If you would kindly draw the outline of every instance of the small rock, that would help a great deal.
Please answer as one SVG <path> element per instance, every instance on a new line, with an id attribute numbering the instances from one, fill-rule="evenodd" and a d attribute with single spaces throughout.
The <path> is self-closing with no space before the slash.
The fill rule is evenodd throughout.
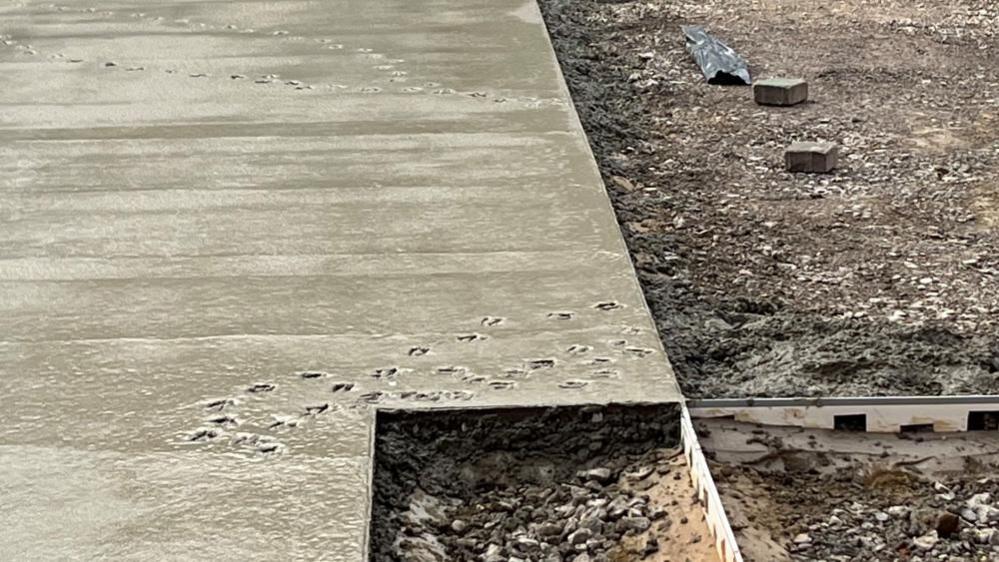
<path id="1" fill-rule="evenodd" d="M 575 545 L 583 544 L 593 536 L 593 533 L 590 529 L 582 528 L 578 529 L 569 535 L 567 539 L 570 544 Z"/>
<path id="2" fill-rule="evenodd" d="M 938 518 L 936 524 L 936 530 L 939 537 L 948 537 L 954 533 L 957 532 L 960 526 L 960 518 L 954 514 L 949 512 L 944 512 Z"/>
<path id="3" fill-rule="evenodd" d="M 651 522 L 649 518 L 645 517 L 624 517 L 619 520 L 617 525 L 619 530 L 623 532 L 630 532 L 628 531 L 639 533 L 645 531 L 651 527 Z"/>
<path id="4" fill-rule="evenodd" d="M 934 531 L 934 533 L 927 534 L 913 539 L 913 543 L 919 548 L 923 550 L 932 550 L 936 545 L 939 540 Z"/>
<path id="5" fill-rule="evenodd" d="M 808 534 L 804 533 L 800 533 L 794 537 L 793 542 L 798 545 L 810 543 L 813 542 L 811 538 Z"/>
<path id="6" fill-rule="evenodd" d="M 612 479 L 612 473 L 610 469 L 606 468 L 596 468 L 584 471 L 580 471 L 577 475 L 582 478 L 604 484 L 609 483 Z"/>
<path id="7" fill-rule="evenodd" d="M 467 523 L 459 519 L 455 519 L 451 524 L 451 528 L 454 532 L 459 533 L 464 533 L 468 526 Z"/>

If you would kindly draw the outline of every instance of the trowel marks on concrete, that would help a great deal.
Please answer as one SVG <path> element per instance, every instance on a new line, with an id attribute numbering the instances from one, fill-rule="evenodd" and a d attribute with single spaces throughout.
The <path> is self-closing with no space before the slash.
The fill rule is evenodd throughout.
<path id="1" fill-rule="evenodd" d="M 580 560 L 609 561 L 670 559 L 668 553 L 683 552 L 688 559 L 715 559 L 701 508 L 692 503 L 693 492 L 678 446 L 678 406 L 674 404 L 657 406 L 609 407 L 592 406 L 474 412 L 455 411 L 380 413 L 376 439 L 375 498 L 372 528 L 372 562 L 407 561 L 481 560 L 493 562 L 521 559 L 547 562 Z"/>
<path id="2" fill-rule="evenodd" d="M 115 559 L 361 560 L 367 557 L 373 405 L 470 407 L 679 400 L 679 393 L 644 302 L 613 214 L 532 0 L 357 0 L 218 3 L 194 1 L 97 5 L 86 1 L 0 3 L 0 362 L 0 560 Z"/>

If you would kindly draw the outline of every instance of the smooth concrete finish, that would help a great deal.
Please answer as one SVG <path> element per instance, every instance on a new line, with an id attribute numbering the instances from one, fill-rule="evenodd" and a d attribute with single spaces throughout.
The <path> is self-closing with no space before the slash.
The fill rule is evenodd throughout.
<path id="1" fill-rule="evenodd" d="M 521 0 L 204 2 L 174 0 L 164 3 L 13 2 L 0 6 L 0 292 L 0 559 L 361 560 L 365 557 L 373 407 L 463 407 L 679 400 L 679 392 L 641 295 L 606 194 L 565 89 L 535 3 Z"/>

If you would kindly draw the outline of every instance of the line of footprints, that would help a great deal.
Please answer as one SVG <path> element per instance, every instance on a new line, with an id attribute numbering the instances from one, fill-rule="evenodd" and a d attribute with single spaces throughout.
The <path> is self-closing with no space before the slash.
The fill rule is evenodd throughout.
<path id="1" fill-rule="evenodd" d="M 295 380 L 319 382 L 330 385 L 328 391 L 335 396 L 330 401 L 306 405 L 300 411 L 286 415 L 273 415 L 265 427 L 270 433 L 297 427 L 317 417 L 348 408 L 361 408 L 390 399 L 439 402 L 468 401 L 477 393 L 467 390 L 395 391 L 375 390 L 363 392 L 357 381 L 333 380 L 329 373 L 311 370 L 294 373 Z M 187 442 L 212 442 L 226 437 L 232 445 L 252 449 L 265 454 L 284 451 L 285 447 L 275 436 L 233 431 L 244 422 L 237 415 L 242 400 L 263 397 L 278 390 L 278 384 L 271 382 L 258 382 L 242 389 L 242 397 L 214 398 L 201 404 L 205 423 L 183 437 Z M 448 365 L 435 367 L 433 372 L 468 384 L 481 385 L 488 391 L 513 390 L 518 384 L 517 379 L 524 379 L 545 371 L 557 369 L 560 359 L 553 357 L 526 360 L 518 365 L 505 368 L 499 376 L 492 378 L 477 374 L 464 366 Z M 592 346 L 576 344 L 562 350 L 564 354 L 591 368 L 589 380 L 575 379 L 556 382 L 558 388 L 566 390 L 581 389 L 590 384 L 590 380 L 619 378 L 619 372 L 612 367 L 616 360 L 606 356 L 594 356 Z M 395 386 L 400 378 L 415 371 L 411 368 L 395 365 L 373 369 L 367 376 L 382 386 Z M 643 358 L 655 352 L 651 349 L 632 346 L 623 338 L 607 342 L 608 348 L 621 355 Z M 477 331 L 453 335 L 453 345 L 474 344 L 488 339 L 489 335 Z M 421 344 L 408 347 L 403 355 L 414 359 L 433 355 L 432 345 Z M 487 315 L 477 323 L 483 332 L 504 326 L 505 318 Z M 574 312 L 559 311 L 546 314 L 549 320 L 559 322 L 573 321 L 577 316 Z M 595 311 L 608 312 L 619 309 L 623 306 L 611 300 L 593 305 Z M 637 328 L 628 328 L 625 332 L 637 334 L 642 331 Z"/>
<path id="2" fill-rule="evenodd" d="M 329 38 L 318 38 L 310 40 L 322 49 L 347 52 L 373 61 L 372 68 L 387 77 L 389 83 L 399 83 L 398 92 L 413 94 L 425 92 L 440 95 L 460 94 L 474 98 L 488 98 L 497 103 L 512 101 L 524 103 L 535 106 L 546 105 L 564 105 L 564 101 L 556 98 L 548 99 L 522 97 L 518 98 L 493 97 L 482 91 L 459 92 L 440 83 L 431 81 L 418 85 L 406 84 L 409 80 L 409 72 L 399 67 L 405 63 L 404 59 L 392 57 L 365 47 L 350 48 Z M 220 26 L 184 19 L 167 20 L 160 16 L 152 16 L 143 12 L 129 12 L 126 17 L 159 25 L 182 25 L 193 31 L 205 31 L 263 36 L 291 42 L 309 42 L 309 38 L 292 34 L 284 30 L 263 31 L 247 28 L 240 28 L 233 24 Z M 377 85 L 368 85 L 353 87 L 342 84 L 309 84 L 300 80 L 284 78 L 277 74 L 268 74 L 251 77 L 243 74 L 233 73 L 220 77 L 232 81 L 241 81 L 261 85 L 277 85 L 300 91 L 324 89 L 330 91 L 342 91 L 347 90 L 371 94 L 387 91 L 384 87 Z M 46 56 L 34 46 L 20 41 L 10 35 L 0 35 L 0 47 L 6 46 L 17 50 L 24 56 Z M 111 10 L 102 10 L 95 8 L 76 8 L 52 4 L 47 7 L 55 12 L 71 12 L 105 17 L 126 16 Z M 142 72 L 148 70 L 143 66 L 121 64 L 113 59 L 97 62 L 105 70 L 122 70 L 126 72 Z M 173 68 L 164 68 L 163 72 L 196 79 L 214 78 L 211 73 Z M 83 59 L 59 52 L 47 55 L 49 59 L 75 64 L 87 62 Z"/>

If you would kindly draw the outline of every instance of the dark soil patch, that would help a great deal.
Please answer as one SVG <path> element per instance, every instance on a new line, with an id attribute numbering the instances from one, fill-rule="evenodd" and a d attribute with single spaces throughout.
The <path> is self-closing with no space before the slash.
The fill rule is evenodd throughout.
<path id="1" fill-rule="evenodd" d="M 898 0 L 878 3 L 801 1 L 790 4 L 721 0 L 698 2 L 606 2 L 595 0 L 541 0 L 540 4 L 574 100 L 601 169 L 648 300 L 684 392 L 694 397 L 767 396 L 970 394 L 999 392 L 999 117 L 995 103 L 999 96 L 999 8 L 985 0 L 965 0 L 927 7 Z M 753 104 L 750 88 L 707 86 L 684 48 L 680 24 L 704 24 L 749 60 L 757 77 L 794 76 L 809 80 L 812 102 L 793 108 L 764 108 Z M 796 140 L 832 141 L 841 145 L 841 169 L 827 177 L 784 172 L 782 148 Z"/>

